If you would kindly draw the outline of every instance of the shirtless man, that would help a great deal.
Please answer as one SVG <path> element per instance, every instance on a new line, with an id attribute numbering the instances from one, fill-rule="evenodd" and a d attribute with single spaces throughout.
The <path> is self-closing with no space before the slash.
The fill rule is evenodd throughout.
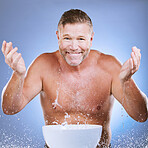
<path id="1" fill-rule="evenodd" d="M 5 114 L 12 115 L 17 113 L 23 109 L 32 99 L 40 93 L 41 104 L 42 106 L 45 123 L 46 125 L 59 124 L 64 124 L 65 122 L 68 124 L 93 124 L 102 125 L 102 135 L 97 147 L 108 147 L 111 140 L 111 132 L 110 128 L 111 112 L 113 105 L 114 97 L 120 102 L 129 115 L 135 120 L 139 122 L 143 122 L 147 120 L 147 115 L 146 96 L 140 91 L 131 77 L 139 69 L 141 55 L 139 49 L 135 47 L 132 48 L 131 57 L 122 66 L 114 56 L 107 55 L 95 50 L 90 50 L 94 34 L 91 20 L 86 13 L 80 10 L 73 10 L 73 9 L 64 13 L 61 18 L 58 25 L 58 30 L 56 33 L 58 39 L 59 49 L 58 51 L 51 53 L 45 53 L 36 58 L 29 68 L 26 75 L 26 69 L 24 61 L 20 53 L 17 52 L 18 48 L 17 47 L 13 48 L 11 42 L 7 43 L 4 40 L 2 47 L 2 51 L 5 57 L 5 62 L 14 70 L 11 79 L 3 90 L 2 105 L 3 111 Z"/>

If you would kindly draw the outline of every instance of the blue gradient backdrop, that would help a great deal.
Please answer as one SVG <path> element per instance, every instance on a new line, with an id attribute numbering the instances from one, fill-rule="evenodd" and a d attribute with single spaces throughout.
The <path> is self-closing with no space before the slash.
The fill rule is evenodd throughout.
<path id="1" fill-rule="evenodd" d="M 26 67 L 28 67 L 35 58 L 42 53 L 47 52 L 51 52 L 57 50 L 58 46 L 55 32 L 57 28 L 57 24 L 63 12 L 72 8 L 78 8 L 84 10 L 91 18 L 93 22 L 95 35 L 92 48 L 108 54 L 111 54 L 118 58 L 122 63 L 127 60 L 130 56 L 132 45 L 141 48 L 142 57 L 140 69 L 133 77 L 139 88 L 148 96 L 148 77 L 148 65 L 147 67 L 148 59 L 148 0 L 94 0 L 76 0 L 72 1 L 66 0 L 21 0 L 0 0 L 0 46 L 3 40 L 12 41 L 14 46 L 18 46 L 19 50 L 25 61 Z M 42 133 L 42 127 L 44 123 L 39 96 L 38 96 L 33 100 L 18 114 L 11 116 L 3 114 L 1 107 L 0 110 L 0 147 L 10 147 L 42 148 L 44 144 L 44 141 Z M 112 134 L 112 139 L 111 141 L 113 148 L 117 147 L 122 148 L 128 147 L 135 148 L 143 148 L 148 146 L 148 121 L 144 123 L 139 123 L 130 118 L 120 104 L 116 100 L 113 108 L 111 124 Z M 3 88 L 11 76 L 12 71 L 5 63 L 3 54 L 0 51 L 0 94 Z"/>

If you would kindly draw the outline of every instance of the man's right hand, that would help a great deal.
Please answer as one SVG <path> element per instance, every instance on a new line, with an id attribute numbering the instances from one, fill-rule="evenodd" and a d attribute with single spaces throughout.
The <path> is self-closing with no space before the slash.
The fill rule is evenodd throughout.
<path id="1" fill-rule="evenodd" d="M 26 69 L 24 61 L 21 55 L 22 54 L 17 52 L 18 48 L 17 47 L 13 48 L 12 46 L 12 42 L 7 43 L 6 41 L 3 41 L 2 47 L 2 51 L 5 57 L 5 61 L 13 70 L 15 72 L 20 75 L 25 75 L 26 71 Z"/>

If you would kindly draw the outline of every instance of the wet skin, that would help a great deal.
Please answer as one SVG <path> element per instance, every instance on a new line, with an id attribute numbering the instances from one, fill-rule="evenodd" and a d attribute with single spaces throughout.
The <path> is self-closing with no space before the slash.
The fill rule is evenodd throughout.
<path id="1" fill-rule="evenodd" d="M 105 145 L 106 147 L 109 145 L 111 138 L 110 121 L 112 108 L 114 100 L 113 96 L 120 102 L 131 117 L 137 121 L 143 122 L 147 120 L 146 96 L 140 91 L 134 82 L 131 77 L 139 68 L 141 55 L 139 49 L 135 47 L 132 48 L 131 58 L 130 58 L 122 65 L 112 56 L 104 54 L 94 50 L 90 50 L 93 38 L 93 34 L 87 24 L 79 23 L 77 24 L 69 24 L 59 27 L 59 31 L 56 32 L 59 46 L 59 50 L 52 53 L 45 53 L 36 58 L 30 66 L 25 77 L 26 69 L 24 61 L 21 55 L 17 51 L 18 49 L 12 47 L 12 43 L 7 43 L 4 40 L 2 47 L 2 51 L 5 57 L 5 61 L 13 70 L 12 77 L 4 89 L 2 96 L 2 108 L 5 114 L 12 115 L 22 110 L 36 95 L 40 94 L 40 98 L 46 125 L 59 124 L 93 124 L 102 125 L 102 134 L 100 142 L 101 146 Z"/>
<path id="2" fill-rule="evenodd" d="M 57 124 L 61 124 L 65 122 L 65 115 L 67 114 L 70 116 L 66 120 L 68 124 L 78 124 L 76 123 L 85 124 L 96 124 L 103 125 L 104 122 L 110 122 L 110 112 L 113 102 L 111 95 L 111 83 L 112 77 L 107 70 L 101 68 L 104 61 L 101 62 L 101 58 L 105 55 L 103 55 L 97 51 L 91 51 L 85 62 L 81 64 L 83 65 L 87 64 L 87 67 L 85 68 L 79 73 L 75 71 L 71 72 L 63 66 L 64 65 L 58 61 L 62 61 L 60 55 L 58 51 L 52 54 L 46 54 L 42 56 L 54 56 L 55 61 L 54 62 L 55 68 L 51 71 L 45 67 L 46 70 L 43 70 L 43 89 L 40 95 L 41 97 L 41 102 L 46 123 L 47 124 L 52 124 L 56 122 Z M 95 62 L 100 59 L 99 63 Z M 49 63 L 48 61 L 45 63 Z M 88 65 L 87 63 L 88 60 Z"/>
<path id="3" fill-rule="evenodd" d="M 40 94 L 41 103 L 43 111 L 45 122 L 46 125 L 59 124 L 95 124 L 103 126 L 102 135 L 102 139 L 106 139 L 105 142 L 109 144 L 111 135 L 110 126 L 111 111 L 113 104 L 114 100 L 112 95 L 111 88 L 112 77 L 110 69 L 107 68 L 109 63 L 108 56 L 94 50 L 91 50 L 88 57 L 81 63 L 81 72 L 79 72 L 74 70 L 70 70 L 64 65 L 67 64 L 63 59 L 58 51 L 54 53 L 50 54 L 43 54 L 40 58 L 48 61 L 44 61 L 41 77 L 42 77 L 42 81 L 43 89 Z M 54 65 L 52 65 L 52 72 L 49 67 L 49 63 L 52 58 Z M 112 62 L 113 58 L 110 59 Z"/>

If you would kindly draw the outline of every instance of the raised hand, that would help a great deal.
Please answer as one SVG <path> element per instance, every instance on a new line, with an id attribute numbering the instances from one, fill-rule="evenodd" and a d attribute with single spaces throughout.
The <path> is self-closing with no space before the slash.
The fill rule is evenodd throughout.
<path id="1" fill-rule="evenodd" d="M 128 81 L 135 72 L 139 69 L 141 56 L 140 49 L 136 48 L 138 47 L 133 47 L 132 50 L 131 54 L 131 58 L 126 61 L 123 65 L 121 69 L 119 77 L 120 77 L 120 80 L 124 82 L 124 81 Z"/>
<path id="2" fill-rule="evenodd" d="M 26 71 L 26 69 L 24 61 L 21 55 L 22 54 L 17 52 L 18 48 L 17 47 L 13 48 L 12 46 L 12 42 L 7 43 L 6 41 L 3 41 L 2 47 L 2 51 L 5 57 L 5 61 L 13 70 L 14 71 L 18 73 L 20 75 L 24 75 Z"/>

